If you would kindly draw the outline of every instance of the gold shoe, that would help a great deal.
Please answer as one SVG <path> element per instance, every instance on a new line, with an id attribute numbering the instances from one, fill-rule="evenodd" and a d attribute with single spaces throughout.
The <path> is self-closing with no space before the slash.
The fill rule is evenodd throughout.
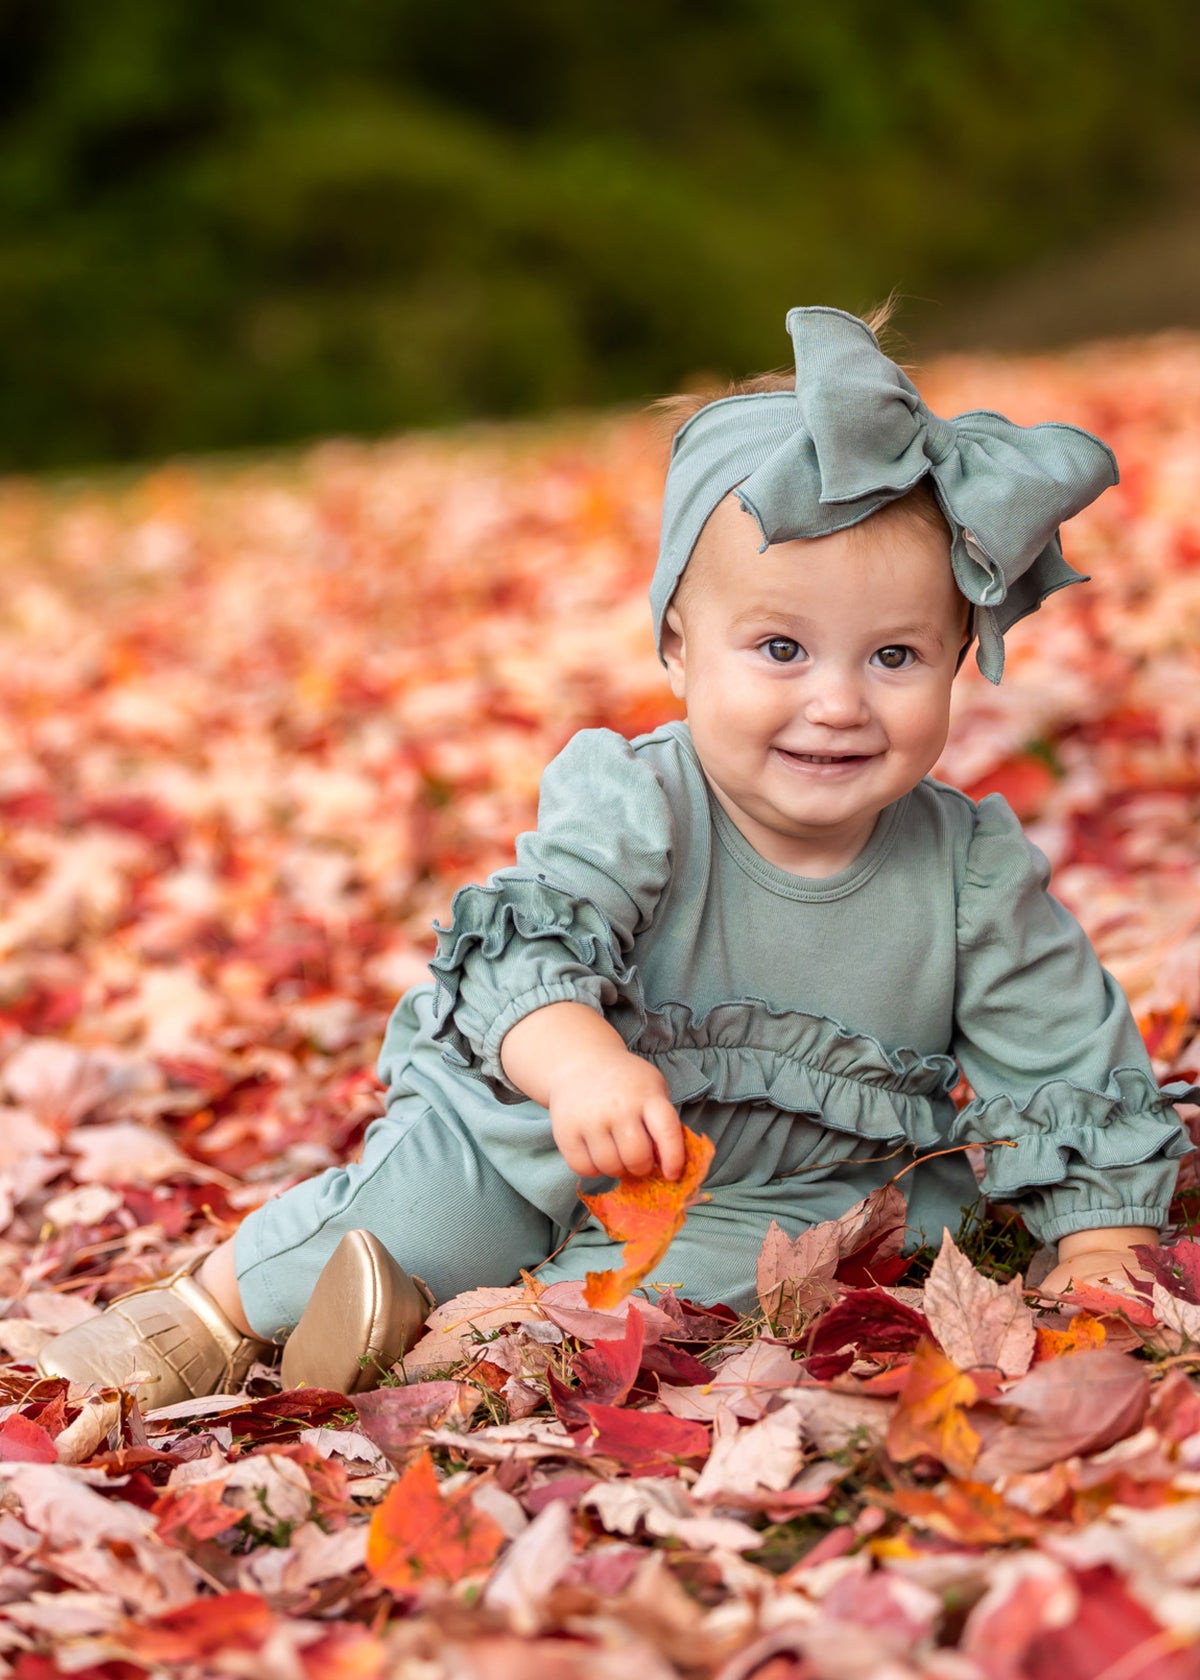
<path id="1" fill-rule="evenodd" d="M 416 1338 L 434 1304 L 426 1285 L 404 1272 L 378 1238 L 362 1229 L 347 1232 L 322 1270 L 306 1308 L 284 1346 L 280 1377 L 285 1389 L 303 1386 L 328 1389 L 349 1395 L 371 1389 Z"/>
<path id="2" fill-rule="evenodd" d="M 272 1353 L 273 1343 L 243 1335 L 191 1274 L 202 1262 L 202 1257 L 175 1275 L 113 1301 L 99 1316 L 75 1326 L 50 1340 L 38 1354 L 37 1368 L 42 1375 L 64 1377 L 74 1386 L 127 1386 L 137 1382 L 139 1400 L 145 1409 L 165 1407 L 185 1399 L 240 1388 L 251 1363 Z"/>

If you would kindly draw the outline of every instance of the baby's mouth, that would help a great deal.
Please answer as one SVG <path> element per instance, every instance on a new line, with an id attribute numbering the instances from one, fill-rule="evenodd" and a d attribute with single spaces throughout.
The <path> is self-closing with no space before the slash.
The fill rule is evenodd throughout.
<path id="1" fill-rule="evenodd" d="M 861 753 L 823 754 L 801 752 L 783 748 L 778 748 L 783 756 L 798 762 L 816 765 L 826 765 L 849 764 L 864 762 L 873 755 Z"/>

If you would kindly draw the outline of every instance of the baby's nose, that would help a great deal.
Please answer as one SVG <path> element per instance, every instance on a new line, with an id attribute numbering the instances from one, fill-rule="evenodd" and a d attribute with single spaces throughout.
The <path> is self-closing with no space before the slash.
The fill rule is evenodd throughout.
<path id="1" fill-rule="evenodd" d="M 869 711 L 862 686 L 852 673 L 830 669 L 818 674 L 806 697 L 804 708 L 806 719 L 811 723 L 840 728 L 860 725 L 868 719 Z"/>

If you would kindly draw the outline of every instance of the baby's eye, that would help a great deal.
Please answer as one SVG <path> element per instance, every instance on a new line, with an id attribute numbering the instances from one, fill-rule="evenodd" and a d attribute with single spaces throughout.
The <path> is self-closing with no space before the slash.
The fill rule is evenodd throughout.
<path id="1" fill-rule="evenodd" d="M 763 644 L 764 651 L 772 661 L 780 663 L 788 663 L 794 661 L 801 651 L 800 646 L 795 640 L 785 637 L 774 637 Z"/>
<path id="2" fill-rule="evenodd" d="M 907 668 L 916 657 L 912 648 L 901 645 L 890 645 L 877 650 L 873 657 L 883 668 L 894 671 Z"/>

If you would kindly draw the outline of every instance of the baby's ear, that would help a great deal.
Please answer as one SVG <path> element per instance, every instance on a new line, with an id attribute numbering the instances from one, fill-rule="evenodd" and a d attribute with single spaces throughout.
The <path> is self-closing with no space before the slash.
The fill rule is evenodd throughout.
<path id="1" fill-rule="evenodd" d="M 661 652 L 667 671 L 670 688 L 675 697 L 682 700 L 686 698 L 686 646 L 683 622 L 677 607 L 671 605 L 666 612 L 661 637 Z"/>

